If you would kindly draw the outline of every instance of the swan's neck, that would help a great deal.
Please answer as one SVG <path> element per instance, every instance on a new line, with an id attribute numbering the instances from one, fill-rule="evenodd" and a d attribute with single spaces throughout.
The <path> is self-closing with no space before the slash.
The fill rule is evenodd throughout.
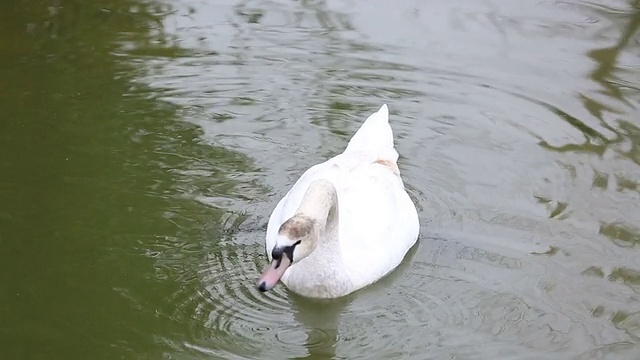
<path id="1" fill-rule="evenodd" d="M 312 219 L 317 236 L 314 250 L 307 256 L 291 267 L 291 271 L 285 275 L 287 286 L 296 292 L 308 294 L 307 296 L 324 298 L 337 296 L 348 291 L 353 285 L 347 276 L 338 236 L 339 222 L 338 199 L 336 190 L 332 183 L 326 180 L 317 180 L 310 185 L 303 198 L 296 215 L 301 215 Z"/>
<path id="2" fill-rule="evenodd" d="M 312 218 L 318 228 L 321 241 L 319 245 L 338 241 L 338 229 L 339 225 L 338 208 L 338 199 L 336 190 L 332 183 L 327 180 L 321 179 L 313 182 L 307 190 L 298 209 L 297 214 L 303 215 Z"/>

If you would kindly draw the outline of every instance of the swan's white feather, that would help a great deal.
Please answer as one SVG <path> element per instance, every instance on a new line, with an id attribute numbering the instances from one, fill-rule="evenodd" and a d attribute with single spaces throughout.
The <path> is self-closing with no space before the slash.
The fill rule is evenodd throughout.
<path id="1" fill-rule="evenodd" d="M 319 267 L 325 265 L 308 261 L 292 265 L 281 279 L 290 288 L 305 295 L 305 282 L 326 281 L 325 287 L 330 290 L 333 282 L 349 285 L 333 295 L 352 292 L 378 280 L 399 265 L 407 252 L 416 242 L 419 231 L 419 223 L 416 209 L 405 189 L 396 164 L 398 154 L 394 148 L 392 131 L 388 121 L 388 109 L 384 104 L 380 110 L 369 117 L 352 138 L 344 152 L 322 163 L 313 166 L 304 173 L 276 206 L 269 219 L 266 237 L 266 250 L 269 257 L 275 244 L 280 225 L 295 214 L 309 185 L 315 180 L 326 179 L 334 185 L 338 197 L 339 219 L 339 249 L 325 250 L 333 253 L 325 256 L 340 256 L 339 266 L 343 268 L 331 272 L 345 278 L 339 279 L 318 279 L 315 274 L 325 274 Z"/>

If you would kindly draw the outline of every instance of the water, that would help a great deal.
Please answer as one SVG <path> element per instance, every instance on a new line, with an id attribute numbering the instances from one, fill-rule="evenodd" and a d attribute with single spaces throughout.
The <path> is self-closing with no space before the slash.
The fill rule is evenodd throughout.
<path id="1" fill-rule="evenodd" d="M 305 358 L 312 359 L 634 359 L 640 357 L 640 111 L 640 6 L 634 1 L 432 1 L 360 2 L 344 0 L 310 1 L 154 1 L 114 0 L 95 2 L 52 1 L 13 1 L 0 4 L 0 109 L 0 152 L 1 333 L 3 358 L 243 359 Z M 389 104 L 404 180 L 421 216 L 421 239 L 397 271 L 373 286 L 338 301 L 320 302 L 302 298 L 280 287 L 263 295 L 252 286 L 266 264 L 263 243 L 267 219 L 275 204 L 306 168 L 342 151 L 360 123 L 383 103 Z"/>

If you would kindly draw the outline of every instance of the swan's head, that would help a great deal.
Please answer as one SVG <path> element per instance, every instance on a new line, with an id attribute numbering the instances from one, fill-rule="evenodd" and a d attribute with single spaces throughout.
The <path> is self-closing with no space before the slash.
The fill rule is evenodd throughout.
<path id="1" fill-rule="evenodd" d="M 267 291 L 272 289 L 284 274 L 288 267 L 300 261 L 306 257 L 315 249 L 318 236 L 315 224 L 312 218 L 302 215 L 296 215 L 283 223 L 280 228 L 276 239 L 276 243 L 270 253 L 271 263 L 259 278 L 257 286 L 260 291 Z"/>

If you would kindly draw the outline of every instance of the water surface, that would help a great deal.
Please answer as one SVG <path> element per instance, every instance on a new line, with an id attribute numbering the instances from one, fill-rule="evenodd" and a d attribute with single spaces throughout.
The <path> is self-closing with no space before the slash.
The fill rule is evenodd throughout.
<path id="1" fill-rule="evenodd" d="M 48 1 L 13 1 L 0 4 L 0 106 L 3 120 L 0 124 L 0 232 L 1 256 L 0 330 L 5 358 L 260 359 L 291 358 L 328 359 L 632 359 L 640 356 L 640 30 L 640 6 L 634 1 L 395 1 L 171 1 L 108 0 L 100 2 Z M 320 302 L 302 298 L 280 287 L 261 295 L 252 285 L 266 263 L 263 244 L 267 218 L 277 202 L 307 167 L 341 152 L 362 121 L 383 103 L 388 103 L 405 183 L 419 210 L 422 236 L 398 270 L 377 284 L 338 301 Z"/>

